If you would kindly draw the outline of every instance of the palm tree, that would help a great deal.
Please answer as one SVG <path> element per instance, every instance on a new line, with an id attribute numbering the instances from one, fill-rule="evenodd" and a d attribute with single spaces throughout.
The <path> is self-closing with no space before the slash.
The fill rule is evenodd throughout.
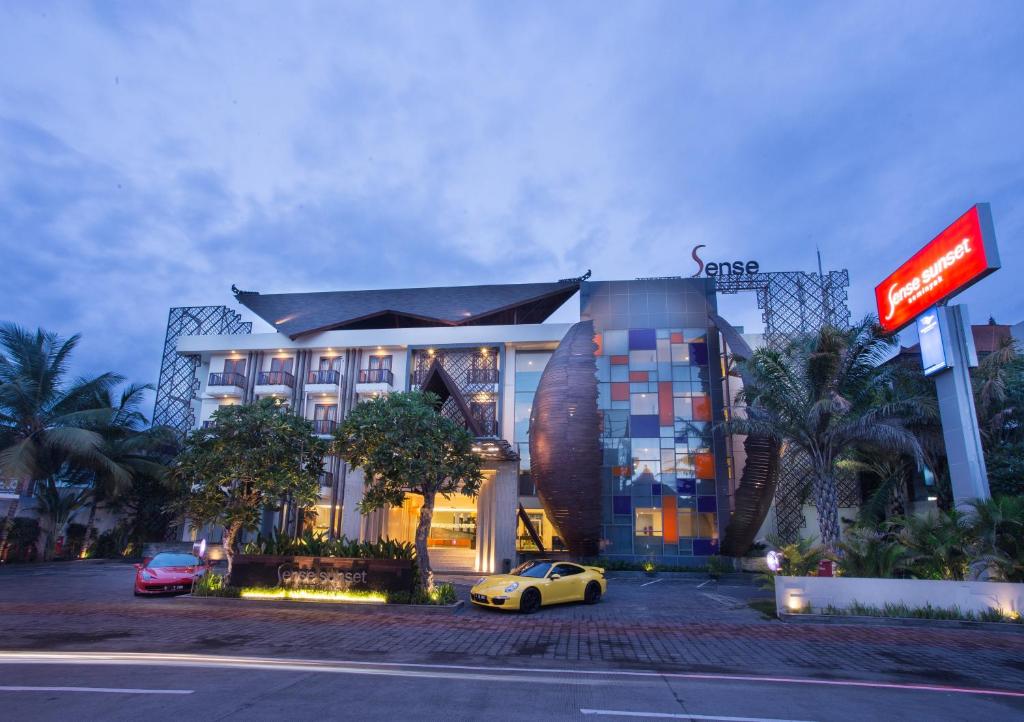
<path id="1" fill-rule="evenodd" d="M 127 480 L 129 472 L 104 454 L 104 436 L 95 429 L 110 420 L 110 410 L 97 406 L 96 399 L 121 383 L 123 378 L 111 372 L 65 384 L 68 358 L 79 341 L 78 335 L 65 339 L 40 329 L 33 333 L 14 324 L 0 324 L 0 474 L 19 480 L 19 496 L 24 494 L 32 483 L 41 480 L 53 480 L 65 463 L 103 473 L 120 480 Z M 18 499 L 10 503 L 0 536 L 0 548 L 5 543 L 7 531 L 18 510 Z"/>
<path id="2" fill-rule="evenodd" d="M 91 494 L 88 487 L 64 483 L 53 478 L 50 478 L 36 485 L 35 493 L 36 503 L 40 516 L 49 520 L 42 559 L 49 560 L 52 556 L 56 539 L 73 516 L 86 505 Z"/>
<path id="3" fill-rule="evenodd" d="M 731 420 L 726 426 L 734 433 L 762 435 L 777 440 L 785 451 L 805 454 L 812 470 L 811 481 L 821 540 L 831 554 L 836 552 L 839 535 L 839 523 L 836 472 L 837 462 L 858 447 L 909 454 L 920 461 L 921 447 L 906 423 L 929 412 L 926 401 L 918 397 L 896 398 L 886 393 L 896 369 L 881 364 L 890 355 L 896 341 L 885 337 L 876 323 L 868 318 L 848 330 L 825 326 L 816 334 L 797 339 L 781 351 L 764 348 L 756 350 L 745 364 L 749 380 L 741 394 L 747 405 L 747 418 Z"/>

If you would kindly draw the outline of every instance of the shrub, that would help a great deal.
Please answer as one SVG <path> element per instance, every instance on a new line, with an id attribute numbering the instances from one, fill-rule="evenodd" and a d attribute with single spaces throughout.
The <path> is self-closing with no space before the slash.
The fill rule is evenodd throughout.
<path id="1" fill-rule="evenodd" d="M 226 597 L 237 598 L 240 594 L 240 589 L 236 587 L 229 587 L 225 585 L 225 580 L 224 576 L 212 572 L 208 572 L 196 580 L 192 593 L 194 596 L 213 597 Z"/>
<path id="2" fill-rule="evenodd" d="M 861 527 L 853 529 L 847 533 L 846 539 L 839 545 L 840 554 L 839 565 L 842 575 L 852 577 L 873 577 L 890 578 L 905 571 L 910 563 L 910 551 L 890 536 L 875 530 Z"/>
<path id="3" fill-rule="evenodd" d="M 12 562 L 21 561 L 29 561 L 35 558 L 38 552 L 37 544 L 40 534 L 40 524 L 37 518 L 19 516 L 13 519 L 7 539 L 8 549 L 8 560 Z"/>

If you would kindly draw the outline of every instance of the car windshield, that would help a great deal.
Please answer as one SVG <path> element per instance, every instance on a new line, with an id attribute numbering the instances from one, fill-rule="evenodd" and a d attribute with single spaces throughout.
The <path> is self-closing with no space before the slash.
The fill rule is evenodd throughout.
<path id="1" fill-rule="evenodd" d="M 511 574 L 517 576 L 536 578 L 544 578 L 553 565 L 549 562 L 527 561 L 512 570 Z"/>
<path id="2" fill-rule="evenodd" d="M 196 566 L 201 564 L 200 560 L 192 554 L 160 553 L 151 560 L 148 565 L 151 568 L 159 568 L 189 566 Z"/>

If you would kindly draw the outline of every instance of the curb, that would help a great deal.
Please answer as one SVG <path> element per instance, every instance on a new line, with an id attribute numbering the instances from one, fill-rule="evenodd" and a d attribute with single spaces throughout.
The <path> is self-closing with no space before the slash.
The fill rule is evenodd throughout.
<path id="1" fill-rule="evenodd" d="M 981 622 L 975 621 L 893 617 L 881 617 L 850 615 L 798 614 L 779 612 L 777 618 L 786 623 L 804 624 L 808 623 L 888 627 L 896 626 L 905 627 L 935 627 L 951 629 L 967 629 L 1024 634 L 1024 624 L 996 622 Z"/>
<path id="2" fill-rule="evenodd" d="M 387 613 L 402 612 L 436 614 L 455 614 L 464 607 L 465 602 L 461 600 L 449 605 L 392 604 L 367 602 L 327 602 L 307 600 L 262 600 L 225 597 L 195 597 L 191 595 L 182 595 L 174 598 L 175 603 L 196 606 L 233 606 L 262 609 L 293 609 L 312 608 L 318 611 L 329 609 L 333 611 L 369 611 L 377 613 Z"/>

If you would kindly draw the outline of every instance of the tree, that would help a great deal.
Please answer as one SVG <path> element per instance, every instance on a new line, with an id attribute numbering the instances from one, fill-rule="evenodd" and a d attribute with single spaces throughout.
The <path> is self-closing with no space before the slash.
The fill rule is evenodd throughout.
<path id="1" fill-rule="evenodd" d="M 1017 341 L 1006 337 L 995 351 L 982 359 L 972 375 L 975 399 L 991 492 L 995 495 L 1024 495 L 1024 362 Z"/>
<path id="2" fill-rule="evenodd" d="M 65 384 L 68 359 L 81 337 L 76 335 L 66 339 L 40 329 L 33 333 L 14 324 L 0 324 L 0 474 L 19 480 L 19 496 L 24 494 L 34 481 L 53 479 L 65 463 L 103 473 L 122 482 L 129 478 L 129 472 L 104 454 L 104 436 L 94 428 L 107 422 L 111 410 L 97 407 L 96 399 L 122 383 L 123 377 L 110 373 Z M 0 532 L 0 548 L 18 508 L 18 499 L 10 501 L 6 519 Z"/>
<path id="3" fill-rule="evenodd" d="M 364 513 L 390 506 L 402 506 L 407 493 L 419 494 L 423 499 L 415 540 L 421 584 L 426 591 L 434 588 L 427 545 L 436 495 L 458 493 L 475 496 L 483 479 L 480 458 L 472 449 L 474 439 L 469 432 L 437 411 L 438 396 L 422 392 L 402 392 L 376 398 L 356 405 L 336 432 L 336 453 L 353 466 L 362 468 L 365 476 L 364 489 L 360 509 Z"/>
<path id="4" fill-rule="evenodd" d="M 219 524 L 226 530 L 223 540 L 229 579 L 233 568 L 234 546 L 241 532 L 258 529 L 262 509 L 287 498 L 300 508 L 312 506 L 319 498 L 319 479 L 328 443 L 314 435 L 312 423 L 294 414 L 274 399 L 262 399 L 252 404 L 225 406 L 214 411 L 212 427 L 195 430 L 188 438 L 172 472 L 173 477 L 191 488 L 186 501 L 186 511 L 194 524 Z"/>
<path id="5" fill-rule="evenodd" d="M 734 433 L 763 435 L 778 440 L 782 446 L 805 455 L 812 469 L 812 486 L 822 542 L 831 554 L 836 552 L 839 535 L 838 499 L 836 485 L 836 463 L 859 446 L 880 450 L 909 453 L 917 460 L 921 459 L 921 446 L 907 427 L 908 421 L 930 413 L 926 401 L 918 397 L 898 398 L 887 395 L 896 368 L 881 365 L 894 347 L 894 340 L 885 337 L 873 319 L 866 319 L 848 330 L 825 326 L 818 333 L 794 340 L 782 351 L 760 348 L 744 363 L 749 378 L 741 397 L 747 405 L 746 418 L 732 420 L 726 425 Z"/>
<path id="6" fill-rule="evenodd" d="M 73 486 L 62 483 L 57 479 L 51 477 L 37 484 L 35 490 L 36 507 L 40 516 L 49 520 L 49 527 L 46 531 L 43 555 L 44 560 L 51 559 L 54 551 L 56 539 L 73 516 L 89 502 L 90 492 L 89 487 Z"/>

